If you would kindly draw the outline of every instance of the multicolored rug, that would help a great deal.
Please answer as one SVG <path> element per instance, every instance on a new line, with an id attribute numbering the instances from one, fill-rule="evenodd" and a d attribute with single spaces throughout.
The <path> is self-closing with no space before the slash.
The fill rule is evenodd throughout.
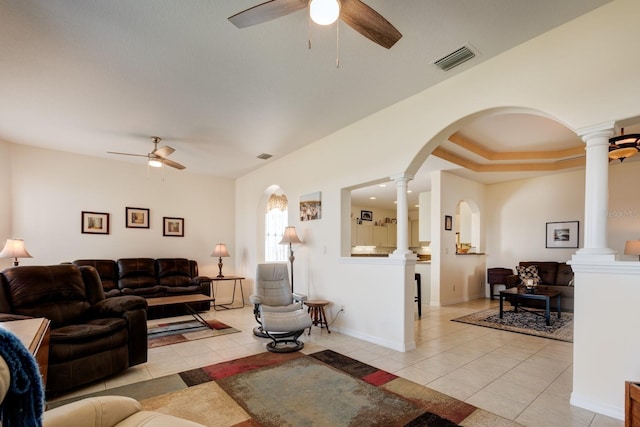
<path id="1" fill-rule="evenodd" d="M 218 336 L 233 333 L 240 332 L 240 331 L 221 322 L 214 319 L 206 321 L 212 329 L 208 328 L 196 320 L 167 323 L 155 323 L 149 322 L 147 328 L 148 344 L 148 348 L 153 348 L 183 342 Z"/>
<path id="2" fill-rule="evenodd" d="M 457 425 L 511 427 L 518 424 L 418 384 L 329 350 L 324 350 L 307 356 L 299 352 L 284 354 L 266 352 L 243 358 L 187 371 L 177 374 L 99 392 L 91 395 L 123 395 L 132 397 L 140 401 L 144 409 L 162 412 L 210 426 L 234 426 L 238 427 L 277 426 L 410 426 L 448 427 Z M 67 402 L 56 402 L 56 406 Z"/>
<path id="3" fill-rule="evenodd" d="M 573 313 L 562 312 L 559 320 L 556 313 L 552 312 L 550 320 L 552 324 L 547 327 L 543 311 L 537 311 L 533 312 L 520 310 L 516 313 L 512 310 L 504 311 L 502 320 L 499 316 L 499 308 L 491 308 L 458 318 L 451 320 L 453 321 L 481 326 L 513 332 L 553 339 L 568 342 L 573 342 Z"/>

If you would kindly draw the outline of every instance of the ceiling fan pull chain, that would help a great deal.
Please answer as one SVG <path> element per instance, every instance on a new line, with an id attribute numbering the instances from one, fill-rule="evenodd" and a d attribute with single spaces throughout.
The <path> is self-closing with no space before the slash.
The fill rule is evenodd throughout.
<path id="1" fill-rule="evenodd" d="M 311 50 L 311 27 L 312 27 L 310 14 L 308 14 L 308 49 Z"/>
<path id="2" fill-rule="evenodd" d="M 339 53 L 339 21 L 340 20 L 336 21 L 336 68 L 339 68 L 340 64 Z"/>

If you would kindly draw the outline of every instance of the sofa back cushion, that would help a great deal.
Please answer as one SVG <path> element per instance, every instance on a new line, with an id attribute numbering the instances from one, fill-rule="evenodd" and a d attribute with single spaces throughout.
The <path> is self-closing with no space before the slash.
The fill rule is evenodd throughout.
<path id="1" fill-rule="evenodd" d="M 90 306 L 82 276 L 78 267 L 71 264 L 63 264 L 50 266 L 28 266 L 8 268 L 2 272 L 2 285 L 4 289 L 4 295 L 10 300 L 9 304 L 12 308 L 12 313 L 35 317 L 45 317 L 51 321 L 51 327 L 55 328 L 73 323 L 83 316 Z"/>
<path id="2" fill-rule="evenodd" d="M 118 279 L 117 266 L 115 260 L 109 260 L 97 259 L 93 260 L 87 259 L 77 260 L 73 261 L 73 264 L 79 266 L 91 266 L 96 269 L 101 280 L 104 291 L 107 292 L 118 289 Z"/>
<path id="3" fill-rule="evenodd" d="M 519 265 L 525 267 L 533 265 L 536 265 L 538 269 L 538 275 L 541 281 L 540 284 L 553 285 L 556 283 L 556 278 L 558 267 L 558 262 L 549 261 L 545 262 L 534 262 L 531 261 L 527 262 L 520 262 Z"/>
<path id="4" fill-rule="evenodd" d="M 150 258 L 128 258 L 124 259 L 119 259 L 117 262 L 119 276 L 118 285 L 121 290 L 127 289 L 148 288 L 152 288 L 157 286 L 155 261 Z"/>
<path id="5" fill-rule="evenodd" d="M 191 268 L 189 260 L 184 258 L 162 258 L 156 260 L 158 279 L 158 285 L 170 287 L 182 287 L 189 286 L 191 279 Z"/>
<path id="6" fill-rule="evenodd" d="M 573 272 L 571 266 L 565 263 L 558 263 L 558 269 L 555 284 L 560 285 L 568 286 L 573 284 L 574 273 Z"/>

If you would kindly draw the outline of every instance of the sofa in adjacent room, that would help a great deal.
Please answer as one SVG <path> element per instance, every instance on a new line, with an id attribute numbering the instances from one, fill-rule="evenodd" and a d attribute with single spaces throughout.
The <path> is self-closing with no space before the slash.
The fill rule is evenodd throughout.
<path id="1" fill-rule="evenodd" d="M 510 275 L 505 278 L 506 282 L 506 288 L 510 288 L 518 286 L 524 286 L 522 279 L 525 275 L 531 274 L 532 271 L 536 271 L 539 278 L 539 282 L 537 288 L 541 290 L 553 290 L 561 291 L 561 311 L 573 312 L 574 308 L 574 274 L 570 265 L 564 262 L 546 261 L 528 261 L 526 262 L 520 262 L 516 268 L 516 272 L 521 269 L 520 274 Z M 521 305 L 527 305 L 541 308 L 545 305 L 543 301 L 526 300 L 528 301 L 521 301 Z M 555 297 L 551 302 L 552 309 L 557 310 Z M 535 269 L 531 268 L 535 265 Z"/>
<path id="2" fill-rule="evenodd" d="M 106 298 L 97 271 L 89 266 L 80 267 L 69 264 L 48 266 L 23 266 L 8 268 L 0 272 L 0 322 L 43 317 L 50 320 L 48 367 L 46 388 L 48 393 L 59 394 L 110 376 L 133 366 L 147 361 L 147 336 L 146 299 L 134 295 Z"/>
<path id="3" fill-rule="evenodd" d="M 106 296 L 134 295 L 147 298 L 193 294 L 211 295 L 211 278 L 204 276 L 199 276 L 197 262 L 183 258 L 122 258 L 117 260 L 95 259 L 82 259 L 73 261 L 73 265 L 84 266 L 88 265 L 95 268 L 100 276 Z M 167 307 L 149 307 L 148 312 L 149 318 L 169 317 L 188 313 L 182 306 L 169 306 Z M 195 311 L 210 311 L 210 302 L 198 302 L 190 305 Z"/>

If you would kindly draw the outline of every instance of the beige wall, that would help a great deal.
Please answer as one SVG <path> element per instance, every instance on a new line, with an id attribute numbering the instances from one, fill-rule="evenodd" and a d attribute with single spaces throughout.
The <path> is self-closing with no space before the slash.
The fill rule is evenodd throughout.
<path id="1" fill-rule="evenodd" d="M 80 258 L 161 257 L 184 257 L 197 260 L 203 274 L 217 275 L 217 260 L 209 256 L 217 242 L 226 242 L 233 254 L 234 244 L 234 181 L 190 174 L 186 171 L 167 170 L 163 181 L 158 169 L 149 170 L 149 178 L 144 162 L 132 163 L 94 158 L 57 151 L 12 144 L 2 144 L 0 149 L 10 154 L 10 174 L 0 167 L 3 179 L 0 185 L 6 188 L 6 181 L 10 182 L 9 214 L 11 219 L 9 227 L 2 228 L 5 207 L 0 209 L 0 241 L 13 236 L 23 238 L 33 258 L 21 260 L 21 265 L 42 265 L 59 263 Z M 82 210 L 110 213 L 110 235 L 81 234 L 81 214 Z M 150 229 L 125 228 L 125 207 L 150 208 Z M 163 237 L 163 216 L 185 218 L 185 237 Z M 235 258 L 224 259 L 225 272 L 234 272 Z M 2 266 L 10 265 L 9 261 L 2 259 Z"/>

